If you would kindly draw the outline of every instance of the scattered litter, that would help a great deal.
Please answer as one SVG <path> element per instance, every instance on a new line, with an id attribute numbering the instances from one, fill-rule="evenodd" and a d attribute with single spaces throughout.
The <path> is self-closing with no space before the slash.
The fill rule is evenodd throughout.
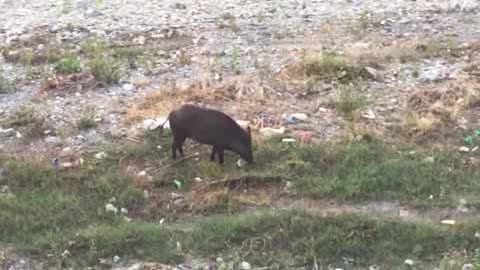
<path id="1" fill-rule="evenodd" d="M 160 219 L 159 223 L 161 226 L 164 222 L 164 218 L 163 218 L 161 219 Z"/>
<path id="2" fill-rule="evenodd" d="M 146 171 L 140 171 L 137 175 L 140 177 L 142 177 L 146 175 Z"/>
<path id="3" fill-rule="evenodd" d="M 468 147 L 464 146 L 463 146 L 459 148 L 459 152 L 468 153 L 470 150 Z"/>
<path id="4" fill-rule="evenodd" d="M 480 232 L 475 232 L 474 237 L 476 238 L 480 238 Z"/>
<path id="5" fill-rule="evenodd" d="M 477 146 L 476 146 L 470 150 L 472 151 L 470 152 L 474 152 L 477 151 L 479 147 Z"/>
<path id="6" fill-rule="evenodd" d="M 275 135 L 279 135 L 284 134 L 285 130 L 285 127 L 278 128 L 278 129 L 266 127 L 261 129 L 260 132 L 263 135 L 261 136 L 270 137 Z"/>
<path id="7" fill-rule="evenodd" d="M 161 145 L 157 145 L 156 147 L 159 151 L 160 149 L 161 151 L 162 147 Z"/>
<path id="8" fill-rule="evenodd" d="M 474 140 L 473 136 L 465 136 L 463 140 L 466 145 L 473 145 L 474 141 Z"/>
<path id="9" fill-rule="evenodd" d="M 104 152 L 100 152 L 94 155 L 95 158 L 100 160 L 106 158 L 108 155 Z"/>
<path id="10" fill-rule="evenodd" d="M 16 138 L 19 139 L 23 138 L 23 135 L 19 132 L 17 130 L 16 134 Z"/>
<path id="11" fill-rule="evenodd" d="M 168 129 L 170 128 L 169 123 L 169 121 L 167 121 L 167 118 L 159 117 L 161 118 L 150 119 L 146 119 L 143 123 L 143 129 L 146 130 L 153 130 L 164 124 L 163 127 L 164 129 Z"/>
<path id="12" fill-rule="evenodd" d="M 313 135 L 313 133 L 309 131 L 300 131 L 296 133 L 299 138 L 301 143 L 304 144 L 310 143 L 312 139 Z"/>
<path id="13" fill-rule="evenodd" d="M 109 203 L 109 205 L 108 203 L 105 207 L 106 212 L 114 212 L 112 213 L 116 214 L 118 213 L 118 209 L 116 207 Z"/>
<path id="14" fill-rule="evenodd" d="M 375 113 L 370 109 L 366 110 L 368 111 L 362 111 L 362 117 L 368 119 L 375 119 L 376 117 Z"/>
<path id="15" fill-rule="evenodd" d="M 199 177 L 195 177 L 194 181 L 195 179 L 195 182 L 202 182 L 202 179 Z"/>
<path id="16" fill-rule="evenodd" d="M 182 182 L 178 180 L 177 181 L 175 178 L 174 183 L 179 190 L 182 186 Z"/>
<path id="17" fill-rule="evenodd" d="M 432 194 L 427 198 L 431 200 L 432 198 L 433 200 L 433 195 Z"/>
<path id="18" fill-rule="evenodd" d="M 424 162 L 429 163 L 434 163 L 434 157 L 432 156 L 430 157 L 428 157 L 423 160 Z"/>
<path id="19" fill-rule="evenodd" d="M 451 225 L 455 225 L 456 221 L 454 220 L 442 220 L 441 223 L 444 224 Z"/>
<path id="20" fill-rule="evenodd" d="M 242 270 L 248 270 L 252 269 L 250 263 L 249 263 L 245 261 L 243 261 L 242 263 L 241 261 L 240 268 Z"/>
<path id="21" fill-rule="evenodd" d="M 116 255 L 113 257 L 113 262 L 116 263 L 118 263 L 120 261 L 120 257 Z"/>
<path id="22" fill-rule="evenodd" d="M 71 253 L 67 250 L 66 250 L 62 253 L 62 257 L 68 257 Z"/>
<path id="23" fill-rule="evenodd" d="M 182 248 L 182 244 L 181 246 L 180 242 L 177 241 L 176 243 L 176 247 L 177 253 L 183 253 Z"/>
<path id="24" fill-rule="evenodd" d="M 410 265 L 414 265 L 414 261 L 410 259 L 406 259 L 404 262 L 405 264 Z"/>
<path id="25" fill-rule="evenodd" d="M 129 214 L 128 213 L 128 209 L 124 208 L 121 208 L 120 212 L 125 215 Z"/>
<path id="26" fill-rule="evenodd" d="M 244 129 L 248 129 L 247 128 L 249 125 L 250 123 L 251 122 L 242 120 L 238 120 L 236 121 L 238 125 Z"/>
<path id="27" fill-rule="evenodd" d="M 282 142 L 287 143 L 294 143 L 297 141 L 293 138 L 284 138 L 283 140 L 282 138 Z"/>
<path id="28" fill-rule="evenodd" d="M 288 116 L 284 115 L 284 119 L 285 118 L 287 123 L 290 124 L 294 124 L 299 121 L 304 121 L 309 117 L 306 114 L 302 113 L 295 113 Z"/>
<path id="29" fill-rule="evenodd" d="M 237 160 L 237 166 L 239 167 L 243 167 L 245 165 L 245 161 L 241 160 L 243 159 L 238 159 L 240 160 Z"/>

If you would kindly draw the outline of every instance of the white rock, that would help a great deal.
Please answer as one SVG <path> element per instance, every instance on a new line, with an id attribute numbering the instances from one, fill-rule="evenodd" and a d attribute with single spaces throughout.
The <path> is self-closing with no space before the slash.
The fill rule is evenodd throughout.
<path id="1" fill-rule="evenodd" d="M 468 147 L 464 146 L 463 146 L 459 148 L 459 151 L 465 153 L 471 152 L 470 151 L 470 149 Z"/>
<path id="2" fill-rule="evenodd" d="M 112 213 L 116 214 L 118 213 L 118 209 L 113 205 L 109 203 L 109 205 L 108 203 L 105 207 L 106 212 L 114 212 Z"/>
<path id="3" fill-rule="evenodd" d="M 414 261 L 410 259 L 406 259 L 404 262 L 405 264 L 410 265 L 414 265 Z"/>
<path id="4" fill-rule="evenodd" d="M 104 152 L 100 152 L 94 155 L 95 158 L 100 160 L 106 158 L 108 155 Z"/>
<path id="5" fill-rule="evenodd" d="M 252 269 L 250 264 L 248 262 L 244 261 L 240 264 L 240 268 L 238 269 L 244 270 L 248 270 Z"/>

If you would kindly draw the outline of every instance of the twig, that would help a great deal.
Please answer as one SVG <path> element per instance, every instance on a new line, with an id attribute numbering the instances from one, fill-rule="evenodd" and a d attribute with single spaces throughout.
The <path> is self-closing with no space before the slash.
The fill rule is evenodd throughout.
<path id="1" fill-rule="evenodd" d="M 190 159 L 199 155 L 200 154 L 195 153 L 190 155 L 189 155 L 177 160 L 163 166 L 152 171 L 154 173 L 155 173 L 159 171 L 172 166 L 183 161 Z"/>

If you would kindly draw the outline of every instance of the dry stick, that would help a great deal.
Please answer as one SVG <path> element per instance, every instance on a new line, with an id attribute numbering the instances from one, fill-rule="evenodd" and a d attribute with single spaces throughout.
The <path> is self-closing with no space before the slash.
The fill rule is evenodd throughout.
<path id="1" fill-rule="evenodd" d="M 166 165 L 156 169 L 151 172 L 155 173 L 159 171 L 172 166 L 183 161 L 187 160 L 200 155 L 200 153 L 195 153 L 184 157 L 180 159 L 170 163 Z"/>

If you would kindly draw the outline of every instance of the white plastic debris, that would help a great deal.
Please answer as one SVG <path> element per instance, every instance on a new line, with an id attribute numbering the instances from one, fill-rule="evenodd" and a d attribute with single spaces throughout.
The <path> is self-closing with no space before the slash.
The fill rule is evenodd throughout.
<path id="1" fill-rule="evenodd" d="M 282 142 L 287 143 L 294 143 L 297 141 L 293 138 L 284 138 L 283 140 L 282 138 Z"/>
<path id="2" fill-rule="evenodd" d="M 291 117 L 298 120 L 303 121 L 304 121 L 309 117 L 306 114 L 302 113 L 294 113 L 290 115 L 292 116 Z"/>
<path id="3" fill-rule="evenodd" d="M 104 152 L 100 152 L 94 155 L 95 158 L 100 160 L 106 158 L 108 155 Z"/>
<path id="4" fill-rule="evenodd" d="M 243 167 L 245 165 L 245 161 L 244 161 L 241 159 L 240 158 L 237 162 L 237 166 L 239 167 Z"/>
<path id="5" fill-rule="evenodd" d="M 140 171 L 137 175 L 137 176 L 142 177 L 146 175 L 146 171 Z"/>
<path id="6" fill-rule="evenodd" d="M 284 134 L 285 130 L 285 127 L 278 128 L 278 129 L 267 127 L 266 128 L 262 128 L 260 131 L 260 134 L 263 136 L 268 137 L 276 135 Z"/>
<path id="7" fill-rule="evenodd" d="M 120 261 L 120 257 L 116 255 L 113 257 L 113 262 L 116 263 L 118 263 Z"/>
<path id="8" fill-rule="evenodd" d="M 414 265 L 414 261 L 410 259 L 406 259 L 404 262 L 405 264 L 410 265 Z"/>
<path id="9" fill-rule="evenodd" d="M 194 178 L 195 182 L 202 182 L 202 179 L 200 177 L 196 177 Z"/>
<path id="10" fill-rule="evenodd" d="M 240 268 L 242 270 L 248 270 L 252 269 L 250 263 L 249 263 L 245 261 L 243 261 L 242 263 L 241 261 Z"/>
<path id="11" fill-rule="evenodd" d="M 459 148 L 459 152 L 466 153 L 470 152 L 470 149 L 468 147 L 464 146 L 463 146 Z"/>
<path id="12" fill-rule="evenodd" d="M 125 215 L 129 214 L 128 213 L 128 209 L 124 208 L 121 208 L 120 212 Z"/>
<path id="13" fill-rule="evenodd" d="M 158 117 L 160 118 L 150 119 L 146 119 L 143 123 L 143 128 L 146 130 L 153 130 L 164 124 L 163 127 L 164 129 L 168 129 L 170 128 L 169 123 L 170 122 L 166 120 L 168 119 L 164 117 Z"/>
<path id="14" fill-rule="evenodd" d="M 109 205 L 108 203 L 105 207 L 105 210 L 108 212 L 114 212 L 112 213 L 116 214 L 118 213 L 118 209 L 113 205 L 109 203 Z"/>
<path id="15" fill-rule="evenodd" d="M 451 225 L 455 225 L 456 223 L 456 221 L 454 220 L 442 220 L 441 223 L 444 224 Z"/>

